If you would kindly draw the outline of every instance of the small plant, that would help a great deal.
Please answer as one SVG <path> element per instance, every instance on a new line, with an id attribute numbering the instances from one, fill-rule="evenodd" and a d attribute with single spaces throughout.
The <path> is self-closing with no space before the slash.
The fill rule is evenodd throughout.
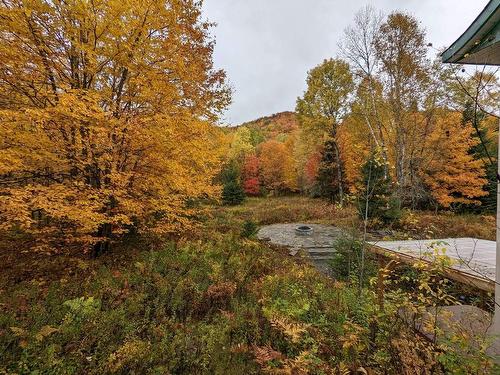
<path id="1" fill-rule="evenodd" d="M 70 309 L 69 310 L 65 317 L 64 322 L 80 322 L 94 315 L 99 311 L 101 306 L 101 302 L 93 297 L 85 298 L 86 297 L 81 297 L 66 301 L 62 304 Z"/>
<path id="2" fill-rule="evenodd" d="M 249 238 L 255 235 L 257 231 L 258 228 L 256 223 L 254 221 L 250 220 L 246 220 L 243 224 L 241 233 L 241 237 L 245 238 Z"/>
<path id="3" fill-rule="evenodd" d="M 282 203 L 277 210 L 269 210 L 269 201 L 252 199 L 242 208 L 217 208 L 218 214 L 225 212 L 227 216 L 214 218 L 216 224 L 224 222 L 230 233 L 214 233 L 203 242 L 187 240 L 166 244 L 161 249 L 148 248 L 123 265 L 113 264 L 113 268 L 101 267 L 76 283 L 54 282 L 46 294 L 36 285 L 23 283 L 0 295 L 0 374 L 29 373 L 71 374 L 75 373 L 236 374 L 274 373 L 293 374 L 407 374 L 480 374 L 495 373 L 485 352 L 486 344 L 481 337 L 446 333 L 437 322 L 444 316 L 442 306 L 457 303 L 449 296 L 449 285 L 440 275 L 450 264 L 439 241 L 434 243 L 425 254 L 428 261 L 406 266 L 412 271 L 402 273 L 397 262 L 390 262 L 369 285 L 366 280 L 376 273 L 376 264 L 367 251 L 363 254 L 364 242 L 352 237 L 345 237 L 334 243 L 338 253 L 332 263 L 337 281 L 324 276 L 307 262 L 296 262 L 286 254 L 256 241 L 246 241 L 241 238 L 255 233 L 256 223 L 271 222 L 287 217 L 302 221 L 313 218 L 341 217 L 342 211 L 332 205 L 313 205 L 314 200 L 285 197 L 274 200 Z M 435 339 L 430 340 L 415 332 L 423 324 Z M 357 217 L 353 209 L 343 214 L 349 217 Z"/>
<path id="4" fill-rule="evenodd" d="M 441 241 L 430 244 L 423 255 L 423 259 L 410 265 L 414 272 L 397 273 L 393 270 L 385 269 L 384 286 L 387 291 L 384 297 L 383 307 L 379 310 L 378 329 L 386 335 L 390 333 L 391 341 L 388 348 L 400 354 L 402 373 L 408 373 L 415 367 L 418 360 L 422 369 L 425 364 L 426 373 L 480 374 L 497 373 L 497 368 L 490 372 L 492 364 L 486 353 L 488 342 L 486 337 L 479 335 L 471 335 L 459 320 L 453 320 L 453 312 L 445 307 L 459 304 L 455 297 L 448 293 L 450 281 L 445 277 L 445 272 L 454 262 L 448 257 Z M 423 341 L 411 336 L 415 331 L 425 335 L 427 339 Z M 402 323 L 398 333 L 392 328 Z"/>
<path id="5" fill-rule="evenodd" d="M 367 285 L 367 283 L 372 277 L 376 275 L 377 269 L 374 258 L 367 250 L 363 256 L 363 247 L 366 246 L 362 241 L 355 238 L 341 237 L 334 244 L 335 252 L 333 258 L 330 262 L 330 266 L 334 276 L 337 280 L 344 281 L 353 281 L 357 284 Z"/>

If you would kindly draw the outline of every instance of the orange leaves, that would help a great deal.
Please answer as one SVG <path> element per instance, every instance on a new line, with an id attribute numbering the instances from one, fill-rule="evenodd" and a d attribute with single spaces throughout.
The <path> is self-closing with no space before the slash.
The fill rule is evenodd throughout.
<path id="1" fill-rule="evenodd" d="M 112 226 L 114 234 L 121 234 L 133 225 L 140 231 L 170 232 L 189 228 L 197 211 L 192 202 L 200 198 L 216 197 L 220 189 L 211 182 L 219 168 L 222 151 L 221 132 L 211 123 L 229 101 L 229 92 L 224 83 L 224 72 L 212 70 L 213 43 L 209 38 L 206 22 L 201 21 L 200 4 L 187 1 L 175 2 L 125 2 L 114 0 L 89 5 L 84 2 L 54 4 L 39 0 L 17 7 L 8 2 L 0 6 L 0 216 L 4 227 L 21 227 L 47 239 L 49 234 L 86 243 L 96 240 L 96 231 L 104 225 Z"/>
<path id="2" fill-rule="evenodd" d="M 242 174 L 244 179 L 258 177 L 259 171 L 259 160 L 256 155 L 251 154 L 246 157 L 244 162 Z"/>
<path id="3" fill-rule="evenodd" d="M 310 155 L 305 165 L 305 174 L 306 182 L 307 186 L 312 186 L 315 182 L 318 175 L 321 159 L 321 152 L 317 151 Z"/>
<path id="4" fill-rule="evenodd" d="M 260 145 L 260 154 L 259 156 L 261 172 L 261 179 L 266 189 L 273 190 L 278 190 L 284 187 L 284 181 L 283 166 L 286 156 L 286 149 L 283 143 L 274 140 L 270 140 Z"/>
<path id="5" fill-rule="evenodd" d="M 243 185 L 244 190 L 246 195 L 253 196 L 258 196 L 260 193 L 260 183 L 258 178 L 254 177 L 244 180 Z"/>
<path id="6" fill-rule="evenodd" d="M 475 159 L 469 152 L 470 148 L 478 143 L 471 136 L 473 131 L 470 124 L 461 125 L 461 117 L 459 113 L 444 113 L 437 117 L 432 130 L 425 140 L 426 151 L 423 156 L 425 161 L 422 171 L 423 179 L 430 189 L 433 197 L 442 207 L 449 207 L 451 203 L 477 203 L 476 198 L 487 194 L 482 187 L 487 183 L 484 177 L 483 162 Z"/>
<path id="7" fill-rule="evenodd" d="M 260 346 L 253 345 L 252 347 L 253 353 L 255 357 L 255 361 L 261 366 L 263 367 L 267 366 L 270 361 L 286 358 L 283 354 L 275 350 L 270 346 Z"/>
<path id="8" fill-rule="evenodd" d="M 426 117 L 425 112 L 407 113 L 407 120 L 402 125 L 406 137 L 403 141 L 396 136 L 397 132 L 386 129 L 381 134 L 387 147 L 385 148 L 388 159 L 389 173 L 392 179 L 397 180 L 397 172 L 395 168 L 400 161 L 405 183 L 404 192 L 414 191 L 422 195 L 418 199 L 430 199 L 446 209 L 453 203 L 478 204 L 477 198 L 488 194 L 482 189 L 486 182 L 483 161 L 474 159 L 470 152 L 471 148 L 477 144 L 477 139 L 473 138 L 474 132 L 470 124 L 462 125 L 462 117 L 460 113 L 446 110 L 437 110 L 430 116 Z M 356 193 L 360 180 L 360 170 L 372 146 L 370 136 L 362 119 L 354 115 L 345 120 L 339 131 L 339 138 L 345 163 L 346 177 L 350 190 Z M 406 150 L 407 156 L 404 160 L 398 156 L 398 147 Z"/>
<path id="9" fill-rule="evenodd" d="M 339 130 L 338 136 L 339 140 L 339 145 L 343 158 L 345 173 L 345 179 L 350 192 L 356 193 L 359 188 L 359 184 L 362 179 L 362 175 L 361 171 L 363 166 L 370 155 L 370 136 L 366 129 L 366 125 L 353 116 L 346 119 L 343 123 Z"/>

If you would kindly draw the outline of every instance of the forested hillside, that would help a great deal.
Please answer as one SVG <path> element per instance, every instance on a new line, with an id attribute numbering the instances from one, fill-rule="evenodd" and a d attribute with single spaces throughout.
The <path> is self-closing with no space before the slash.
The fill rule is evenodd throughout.
<path id="1" fill-rule="evenodd" d="M 252 137 L 253 144 L 259 143 L 265 140 L 274 139 L 281 137 L 282 138 L 298 130 L 299 124 L 296 113 L 292 112 L 286 111 L 257 119 L 237 126 L 237 128 L 246 127 L 251 131 Z"/>
<path id="2" fill-rule="evenodd" d="M 487 154 L 472 124 L 467 122 L 468 105 L 461 111 L 443 108 L 435 117 L 433 125 L 422 129 L 418 135 L 421 157 L 426 159 L 426 176 L 421 193 L 426 194 L 415 201 L 417 208 L 452 208 L 486 212 L 494 210 L 495 190 L 494 168 L 496 164 L 491 165 L 488 156 L 496 160 L 496 150 L 495 139 L 498 127 L 495 116 L 482 116 L 479 126 L 480 133 L 487 150 Z M 246 186 L 245 193 L 251 196 L 257 196 L 271 193 L 276 194 L 298 193 L 334 199 L 334 191 L 321 191 L 321 178 L 336 178 L 323 169 L 329 164 L 327 146 L 323 139 L 313 139 L 314 134 L 308 134 L 300 122 L 298 113 L 284 112 L 242 124 L 227 131 L 231 144 L 230 153 L 240 164 L 244 153 L 243 163 L 239 165 L 241 182 Z M 364 133 L 363 124 L 353 115 L 342 122 L 339 138 L 339 148 L 343 155 L 343 166 L 346 191 L 352 198 L 362 188 L 363 166 L 367 164 L 367 159 L 369 155 L 370 141 Z M 268 189 L 264 175 L 280 174 L 282 170 L 292 170 L 292 181 L 283 181 L 280 189 Z M 274 170 L 269 171 L 265 160 L 268 153 L 282 155 L 282 163 L 276 163 Z M 460 186 L 467 185 L 468 177 L 472 183 L 472 190 L 462 192 Z M 328 175 L 319 176 L 320 170 Z M 449 159 L 456 159 L 455 164 Z"/>
<path id="3" fill-rule="evenodd" d="M 435 53 L 426 42 L 425 31 L 411 15 L 396 12 L 383 19 L 368 8 L 358 15 L 353 25 L 346 30 L 340 57 L 327 59 L 309 71 L 307 78 L 307 90 L 297 100 L 295 113 L 285 112 L 246 123 L 228 132 L 230 147 L 228 167 L 235 171 L 247 195 L 257 195 L 298 193 L 327 198 L 342 203 L 349 201 L 366 201 L 374 185 L 384 184 L 384 191 L 378 191 L 379 205 L 388 207 L 394 214 L 402 208 L 472 210 L 485 212 L 494 209 L 496 178 L 496 140 L 498 129 L 498 118 L 495 113 L 499 95 L 497 76 L 484 70 L 472 73 L 455 66 L 445 66 L 433 58 Z"/>

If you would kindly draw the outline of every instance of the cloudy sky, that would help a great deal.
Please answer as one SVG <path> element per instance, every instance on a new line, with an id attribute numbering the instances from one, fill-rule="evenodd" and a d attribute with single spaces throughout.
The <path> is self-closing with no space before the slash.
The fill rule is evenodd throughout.
<path id="1" fill-rule="evenodd" d="M 369 4 L 386 13 L 395 10 L 403 10 L 409 12 L 418 18 L 427 32 L 427 39 L 436 47 L 448 46 L 460 35 L 486 5 L 489 0 L 376 0 L 369 2 L 361 0 L 205 0 L 204 7 L 205 17 L 218 24 L 214 31 L 217 42 L 215 57 L 215 65 L 227 71 L 230 83 L 234 90 L 233 103 L 225 115 L 224 123 L 237 124 L 282 111 L 294 109 L 296 98 L 304 91 L 307 71 L 327 58 L 335 56 L 338 51 L 337 44 L 342 35 L 344 28 L 351 23 L 355 13 L 362 7 Z"/>

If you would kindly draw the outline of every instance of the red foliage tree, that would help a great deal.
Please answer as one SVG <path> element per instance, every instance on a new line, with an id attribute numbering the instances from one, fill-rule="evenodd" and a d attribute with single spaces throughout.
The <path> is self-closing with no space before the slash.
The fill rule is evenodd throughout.
<path id="1" fill-rule="evenodd" d="M 254 177 L 252 178 L 246 179 L 243 184 L 243 187 L 246 194 L 250 196 L 256 196 L 260 195 L 260 185 L 258 177 Z"/>
<path id="2" fill-rule="evenodd" d="M 260 193 L 259 170 L 259 159 L 255 155 L 251 154 L 246 156 L 243 166 L 242 173 L 243 187 L 247 195 L 252 196 L 258 196 Z"/>
<path id="3" fill-rule="evenodd" d="M 311 187 L 315 182 L 318 174 L 320 162 L 321 160 L 321 153 L 318 151 L 310 155 L 305 165 L 304 174 L 307 187 Z"/>

